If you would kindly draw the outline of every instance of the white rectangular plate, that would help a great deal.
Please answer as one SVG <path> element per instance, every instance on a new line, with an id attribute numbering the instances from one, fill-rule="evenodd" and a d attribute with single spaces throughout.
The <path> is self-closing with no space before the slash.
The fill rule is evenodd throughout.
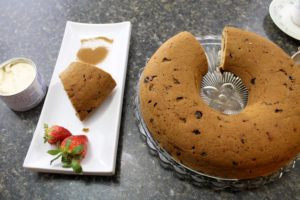
<path id="1" fill-rule="evenodd" d="M 52 148 L 49 144 L 43 142 L 44 131 L 43 128 L 44 122 L 50 125 L 60 125 L 65 127 L 71 131 L 74 135 L 82 134 L 86 134 L 89 140 L 87 155 L 82 162 L 83 174 L 90 175 L 113 175 L 115 172 L 116 158 L 119 134 L 120 121 L 122 110 L 123 97 L 126 74 L 127 62 L 130 40 L 131 26 L 130 22 L 125 22 L 113 24 L 87 24 L 67 22 L 65 31 L 60 51 L 52 77 L 42 111 L 27 154 L 22 167 L 36 171 L 58 173 L 73 174 L 71 169 L 62 168 L 59 159 L 50 165 L 50 160 L 54 158 L 46 152 Z M 108 55 L 103 62 L 97 65 L 112 75 L 115 80 L 117 85 L 112 93 L 99 108 L 97 108 L 83 123 L 78 119 L 59 78 L 59 73 L 63 71 L 71 62 L 76 60 L 76 52 L 80 49 L 81 39 L 97 37 L 102 36 L 113 39 L 113 43 L 108 47 L 109 51 Z M 89 132 L 85 133 L 81 132 L 83 128 L 89 128 Z"/>

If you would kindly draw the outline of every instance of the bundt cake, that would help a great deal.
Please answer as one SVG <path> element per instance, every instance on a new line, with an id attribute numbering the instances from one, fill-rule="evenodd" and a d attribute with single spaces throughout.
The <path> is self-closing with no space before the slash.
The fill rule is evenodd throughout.
<path id="1" fill-rule="evenodd" d="M 249 92 L 248 103 L 244 110 L 235 115 L 225 115 L 209 107 L 200 97 L 200 86 L 203 76 L 208 72 L 208 64 L 204 49 L 192 34 L 188 32 L 182 32 L 167 40 L 154 54 L 146 65 L 140 77 L 138 94 L 139 98 L 141 115 L 154 140 L 176 160 L 191 169 L 213 176 L 223 178 L 246 179 L 269 175 L 277 171 L 297 156 L 300 150 L 300 69 L 283 50 L 270 41 L 254 33 L 233 27 L 225 27 L 223 33 L 220 69 L 233 73 L 242 79 Z"/>

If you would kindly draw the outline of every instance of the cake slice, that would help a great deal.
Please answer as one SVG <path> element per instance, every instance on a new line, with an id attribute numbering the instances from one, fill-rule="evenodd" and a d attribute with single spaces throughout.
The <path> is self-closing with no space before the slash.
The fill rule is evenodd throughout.
<path id="1" fill-rule="evenodd" d="M 78 62 L 72 62 L 59 76 L 62 82 L 64 88 L 76 112 L 76 114 L 79 118 L 82 121 L 98 107 L 102 104 L 104 100 L 108 97 L 115 87 L 116 83 L 110 74 L 99 68 L 95 66 L 89 64 Z"/>

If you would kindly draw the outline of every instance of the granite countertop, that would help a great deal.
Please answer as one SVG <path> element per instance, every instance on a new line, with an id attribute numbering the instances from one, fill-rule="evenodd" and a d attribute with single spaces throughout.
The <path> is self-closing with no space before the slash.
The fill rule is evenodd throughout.
<path id="1" fill-rule="evenodd" d="M 88 23 L 108 23 L 126 21 L 132 21 L 132 32 L 125 89 L 117 159 L 116 175 L 111 177 L 91 176 L 71 176 L 58 174 L 36 173 L 24 169 L 22 165 L 33 135 L 43 104 L 27 112 L 12 112 L 5 104 L 0 101 L 0 193 L 0 199 L 136 199 L 300 199 L 300 165 L 277 181 L 254 190 L 233 193 L 228 191 L 217 191 L 207 188 L 199 188 L 174 176 L 173 172 L 162 168 L 156 158 L 150 155 L 146 146 L 140 138 L 134 117 L 134 88 L 137 82 L 139 69 L 144 66 L 146 61 L 164 40 L 181 31 L 186 30 L 198 36 L 202 36 L 210 34 L 220 34 L 225 25 L 233 25 L 256 32 L 270 39 L 280 46 L 290 55 L 295 52 L 300 42 L 286 35 L 275 26 L 268 13 L 268 8 L 271 1 L 248 0 L 228 0 L 174 1 L 169 0 L 151 1 L 126 0 L 122 1 L 87 0 L 83 1 L 75 0 L 54 1 L 46 0 L 41 1 L 33 0 L 0 0 L 0 61 L 2 62 L 13 57 L 23 56 L 32 59 L 37 65 L 48 85 L 49 83 L 58 54 L 67 20 Z"/>

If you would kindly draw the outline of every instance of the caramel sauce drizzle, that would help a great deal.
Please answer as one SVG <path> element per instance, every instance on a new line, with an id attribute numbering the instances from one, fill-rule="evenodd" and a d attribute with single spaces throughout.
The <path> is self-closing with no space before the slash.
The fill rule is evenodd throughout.
<path id="1" fill-rule="evenodd" d="M 106 47 L 100 46 L 99 47 L 93 48 L 84 47 L 80 48 L 78 52 L 77 53 L 77 58 L 81 61 L 86 63 L 95 65 L 101 62 L 106 58 L 108 54 L 108 50 Z M 98 40 L 102 40 L 108 43 L 112 44 L 113 42 L 113 40 L 106 37 L 101 36 L 97 37 L 88 39 L 83 39 L 82 38 L 81 43 L 84 43 L 90 41 Z"/>

